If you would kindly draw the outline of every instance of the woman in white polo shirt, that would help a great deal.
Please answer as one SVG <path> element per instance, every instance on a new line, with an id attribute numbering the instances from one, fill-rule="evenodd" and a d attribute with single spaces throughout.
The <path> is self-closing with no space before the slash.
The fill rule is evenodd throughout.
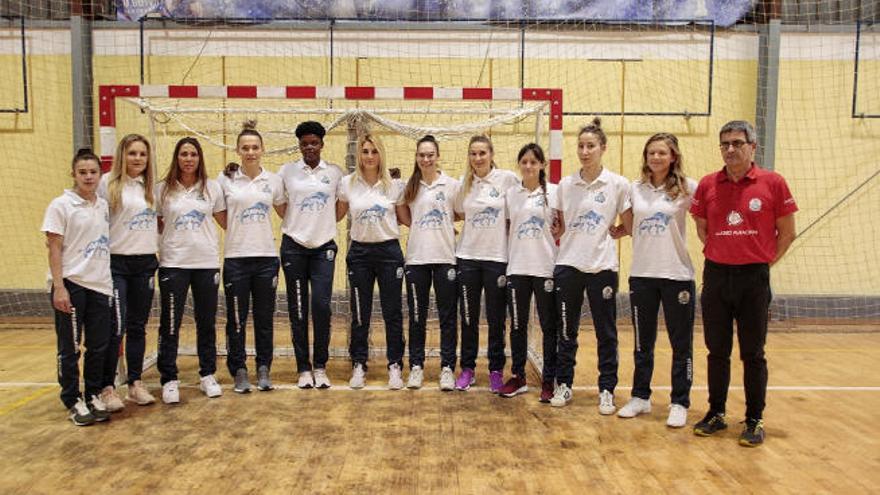
<path id="1" fill-rule="evenodd" d="M 514 172 L 496 168 L 493 158 L 495 149 L 487 136 L 478 135 L 471 138 L 468 149 L 468 166 L 456 203 L 456 211 L 464 220 L 463 227 L 456 252 L 460 290 L 461 342 L 461 371 L 456 381 L 455 389 L 463 391 L 468 390 L 475 381 L 475 370 L 479 338 L 480 302 L 481 293 L 485 295 L 486 317 L 489 329 L 488 341 L 489 379 L 490 390 L 497 394 L 503 386 L 503 369 L 505 364 L 506 274 L 508 252 L 507 245 L 507 216 L 505 206 L 506 191 L 520 183 Z"/>
<path id="2" fill-rule="evenodd" d="M 385 328 L 389 379 L 388 388 L 394 390 L 403 388 L 402 371 L 404 344 L 402 324 L 401 285 L 404 274 L 404 261 L 399 242 L 398 214 L 406 215 L 402 200 L 402 190 L 393 183 L 387 171 L 386 155 L 382 143 L 376 136 L 368 134 L 358 138 L 356 171 L 340 179 L 338 195 L 337 219 L 349 213 L 351 222 L 351 242 L 346 259 L 348 268 L 352 319 L 349 351 L 353 366 L 350 388 L 357 389 L 364 387 L 369 352 L 368 342 L 374 282 L 378 282 L 381 305 Z"/>
<path id="3" fill-rule="evenodd" d="M 155 273 L 158 266 L 157 252 L 158 242 L 157 216 L 154 203 L 154 174 L 149 142 L 141 135 L 129 134 L 119 142 L 111 171 L 101 178 L 98 194 L 108 202 L 110 210 L 110 239 L 111 269 L 114 285 L 113 329 L 105 360 L 102 399 L 111 412 L 123 409 L 124 405 L 114 390 L 120 343 L 124 334 L 128 392 L 128 400 L 140 405 L 150 404 L 156 401 L 141 381 L 145 348 L 145 328 L 153 302 Z"/>
<path id="4" fill-rule="evenodd" d="M 564 230 L 554 271 L 559 315 L 559 327 L 557 387 L 550 404 L 560 408 L 571 400 L 580 316 L 585 292 L 588 300 L 597 338 L 598 365 L 599 413 L 605 415 L 613 414 L 616 410 L 613 395 L 618 379 L 618 345 L 616 319 L 616 302 L 619 265 L 616 242 L 612 235 L 618 216 L 625 225 L 630 224 L 632 216 L 629 194 L 629 181 L 603 167 L 601 160 L 607 146 L 607 138 L 598 118 L 579 131 L 577 153 L 582 166 L 575 174 L 565 177 L 560 181 L 557 194 L 556 209 L 562 213 Z"/>
<path id="5" fill-rule="evenodd" d="M 509 256 L 507 268 L 508 286 L 508 301 L 512 320 L 510 336 L 512 364 L 511 368 L 512 376 L 501 389 L 500 396 L 511 397 L 528 391 L 525 370 L 527 351 L 527 338 L 531 301 L 534 294 L 538 318 L 543 334 L 542 344 L 543 358 L 541 402 L 548 404 L 553 395 L 556 369 L 557 320 L 553 272 L 557 249 L 553 233 L 554 224 L 558 224 L 558 213 L 553 207 L 556 198 L 557 186 L 546 182 L 546 160 L 542 148 L 533 142 L 521 147 L 517 159 L 523 181 L 506 192 L 506 205 L 510 222 L 509 243 Z"/>
<path id="6" fill-rule="evenodd" d="M 253 122 L 248 121 L 238 136 L 236 149 L 242 165 L 230 164 L 217 180 L 223 192 L 227 211 L 227 228 L 223 269 L 223 277 L 227 314 L 227 367 L 234 380 L 234 391 L 238 393 L 250 393 L 246 357 L 246 326 L 251 300 L 253 304 L 253 321 L 258 383 L 258 391 L 270 391 L 273 387 L 269 376 L 273 357 L 273 327 L 279 266 L 271 219 L 273 206 L 279 216 L 284 217 L 286 202 L 283 185 L 279 176 L 262 168 L 263 141 Z"/>
<path id="7" fill-rule="evenodd" d="M 156 202 L 160 233 L 160 264 L 158 273 L 161 305 L 157 367 L 162 385 L 162 401 L 171 405 L 180 401 L 177 359 L 180 328 L 188 291 L 192 289 L 199 366 L 200 388 L 208 397 L 218 397 L 223 393 L 216 379 L 216 336 L 215 325 L 220 274 L 218 230 L 212 219 L 225 228 L 226 220 L 225 205 L 222 191 L 216 181 L 208 179 L 202 149 L 197 139 L 185 136 L 177 142 L 169 169 L 163 181 L 157 185 Z"/>
<path id="8" fill-rule="evenodd" d="M 326 130 L 319 122 L 307 121 L 299 124 L 295 131 L 302 156 L 301 160 L 283 165 L 278 173 L 283 183 L 288 202 L 281 229 L 283 234 L 280 251 L 282 267 L 285 275 L 289 318 L 298 374 L 298 387 L 324 389 L 332 386 L 325 370 L 328 359 L 331 325 L 331 303 L 337 245 L 334 239 L 337 232 L 336 204 L 337 188 L 343 173 L 337 165 L 325 161 L 321 158 Z M 313 341 L 312 361 L 310 357 L 308 328 L 310 310 L 312 319 Z"/>
<path id="9" fill-rule="evenodd" d="M 631 189 L 633 219 L 631 231 L 633 238 L 633 259 L 629 281 L 635 344 L 632 399 L 618 411 L 618 417 L 629 418 L 651 411 L 651 382 L 658 322 L 658 313 L 661 303 L 672 349 L 672 391 L 667 426 L 678 428 L 686 425 L 692 379 L 692 350 L 695 298 L 694 268 L 687 250 L 686 233 L 687 214 L 698 183 L 684 175 L 682 165 L 683 159 L 676 136 L 666 133 L 659 133 L 650 137 L 645 144 L 640 179 L 633 182 Z"/>
<path id="10" fill-rule="evenodd" d="M 455 262 L 454 202 L 460 185 L 459 181 L 441 172 L 438 165 L 440 153 L 438 144 L 433 136 L 426 135 L 417 142 L 414 170 L 405 187 L 404 196 L 407 212 L 405 222 L 410 228 L 407 246 L 405 274 L 409 312 L 409 343 L 410 373 L 407 386 L 414 389 L 422 387 L 425 352 L 425 337 L 430 288 L 433 284 L 440 325 L 441 369 L 439 384 L 441 390 L 450 391 L 454 389 L 457 334 L 456 306 L 457 302 L 457 276 Z"/>
<path id="11" fill-rule="evenodd" d="M 53 200 L 46 210 L 41 230 L 47 237 L 51 286 L 50 298 L 54 309 L 57 341 L 58 379 L 61 389 L 61 400 L 69 411 L 69 417 L 76 426 L 83 426 L 110 419 L 110 414 L 100 397 L 105 356 L 111 331 L 111 312 L 113 305 L 113 295 L 110 267 L 109 213 L 107 202 L 96 194 L 101 174 L 100 161 L 90 150 L 80 150 L 71 162 L 74 187 Z M 79 359 L 83 342 L 86 348 L 83 364 L 83 376 L 85 384 L 85 401 L 79 386 Z"/>

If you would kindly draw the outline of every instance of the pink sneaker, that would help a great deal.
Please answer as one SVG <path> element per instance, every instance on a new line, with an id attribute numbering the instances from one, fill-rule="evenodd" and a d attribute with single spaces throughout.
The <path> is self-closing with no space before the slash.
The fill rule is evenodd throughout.
<path id="1" fill-rule="evenodd" d="M 503 380 L 503 371 L 497 370 L 499 371 L 490 371 L 489 377 L 490 389 L 491 393 L 499 394 L 504 385 Z"/>
<path id="2" fill-rule="evenodd" d="M 466 391 L 475 383 L 475 379 L 474 370 L 466 368 L 461 370 L 461 372 L 455 384 L 455 389 L 461 391 Z"/>

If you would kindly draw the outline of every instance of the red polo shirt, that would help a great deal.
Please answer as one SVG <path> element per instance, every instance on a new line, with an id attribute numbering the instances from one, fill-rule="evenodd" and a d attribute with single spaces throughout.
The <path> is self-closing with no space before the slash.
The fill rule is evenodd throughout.
<path id="1" fill-rule="evenodd" d="M 707 221 L 707 234 L 703 252 L 706 258 L 717 263 L 735 265 L 770 262 L 775 258 L 777 250 L 777 235 L 775 223 L 778 218 L 794 213 L 798 208 L 784 179 L 775 172 L 764 170 L 753 164 L 741 180 L 733 183 L 728 177 L 724 168 L 706 176 L 701 180 L 693 198 L 690 213 Z"/>

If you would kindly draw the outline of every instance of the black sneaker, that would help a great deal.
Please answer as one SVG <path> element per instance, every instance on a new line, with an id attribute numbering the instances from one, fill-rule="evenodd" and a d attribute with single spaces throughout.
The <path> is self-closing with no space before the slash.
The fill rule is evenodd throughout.
<path id="1" fill-rule="evenodd" d="M 102 400 L 97 396 L 93 395 L 91 399 L 88 404 L 88 408 L 90 411 L 96 422 L 102 422 L 110 420 L 111 414 Z"/>
<path id="2" fill-rule="evenodd" d="M 703 419 L 694 425 L 694 434 L 698 436 L 707 437 L 727 428 L 727 424 L 724 420 L 724 415 L 710 411 L 709 411 Z"/>
<path id="3" fill-rule="evenodd" d="M 763 422 L 762 420 L 747 419 L 744 421 L 745 425 L 739 439 L 739 444 L 746 447 L 756 447 L 762 444 L 765 436 Z"/>
<path id="4" fill-rule="evenodd" d="M 81 397 L 69 410 L 69 417 L 76 426 L 88 426 L 95 423 L 95 418 L 90 410 Z"/>

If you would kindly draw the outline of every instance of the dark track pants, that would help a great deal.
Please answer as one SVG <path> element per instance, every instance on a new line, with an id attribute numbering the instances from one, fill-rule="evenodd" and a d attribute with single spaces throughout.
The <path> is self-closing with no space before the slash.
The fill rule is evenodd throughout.
<path id="1" fill-rule="evenodd" d="M 155 253 L 146 255 L 111 255 L 111 268 L 114 290 L 114 308 L 112 312 L 112 332 L 105 359 L 103 378 L 103 386 L 114 385 L 120 345 L 124 335 L 127 376 L 127 383 L 131 384 L 141 379 L 145 349 L 145 330 L 152 306 L 154 291 L 154 279 L 158 263 Z"/>
<path id="2" fill-rule="evenodd" d="M 618 288 L 618 273 L 610 270 L 593 273 L 584 273 L 571 266 L 557 265 L 554 271 L 557 298 L 559 336 L 557 382 L 572 386 L 578 346 L 578 337 L 582 304 L 586 293 L 597 339 L 598 365 L 598 388 L 613 393 L 618 382 L 618 342 L 616 320 L 616 299 Z"/>
<path id="3" fill-rule="evenodd" d="M 648 400 L 652 394 L 650 386 L 654 365 L 654 353 L 658 323 L 658 313 L 661 303 L 672 350 L 672 363 L 671 380 L 672 386 L 671 403 L 681 405 L 686 408 L 690 407 L 689 394 L 692 383 L 693 332 L 695 300 L 695 286 L 693 281 L 682 281 L 658 278 L 630 277 L 630 300 L 634 333 L 634 369 L 632 396 Z"/>
<path id="4" fill-rule="evenodd" d="M 724 265 L 705 260 L 704 277 L 701 299 L 705 343 L 708 349 L 708 380 L 710 410 L 724 414 L 730 379 L 730 356 L 732 351 L 733 321 L 737 322 L 737 335 L 744 372 L 743 380 L 746 400 L 746 418 L 761 419 L 765 405 L 768 373 L 764 350 L 767 335 L 768 311 L 771 298 L 769 268 L 768 264 Z"/>
<path id="5" fill-rule="evenodd" d="M 424 366 L 425 354 L 426 324 L 429 302 L 429 291 L 433 284 L 440 326 L 441 367 L 455 368 L 457 339 L 457 317 L 456 313 L 457 297 L 457 272 L 454 264 L 426 264 L 424 265 L 405 265 L 405 276 L 407 287 L 407 299 L 409 311 L 409 348 L 410 366 Z"/>

